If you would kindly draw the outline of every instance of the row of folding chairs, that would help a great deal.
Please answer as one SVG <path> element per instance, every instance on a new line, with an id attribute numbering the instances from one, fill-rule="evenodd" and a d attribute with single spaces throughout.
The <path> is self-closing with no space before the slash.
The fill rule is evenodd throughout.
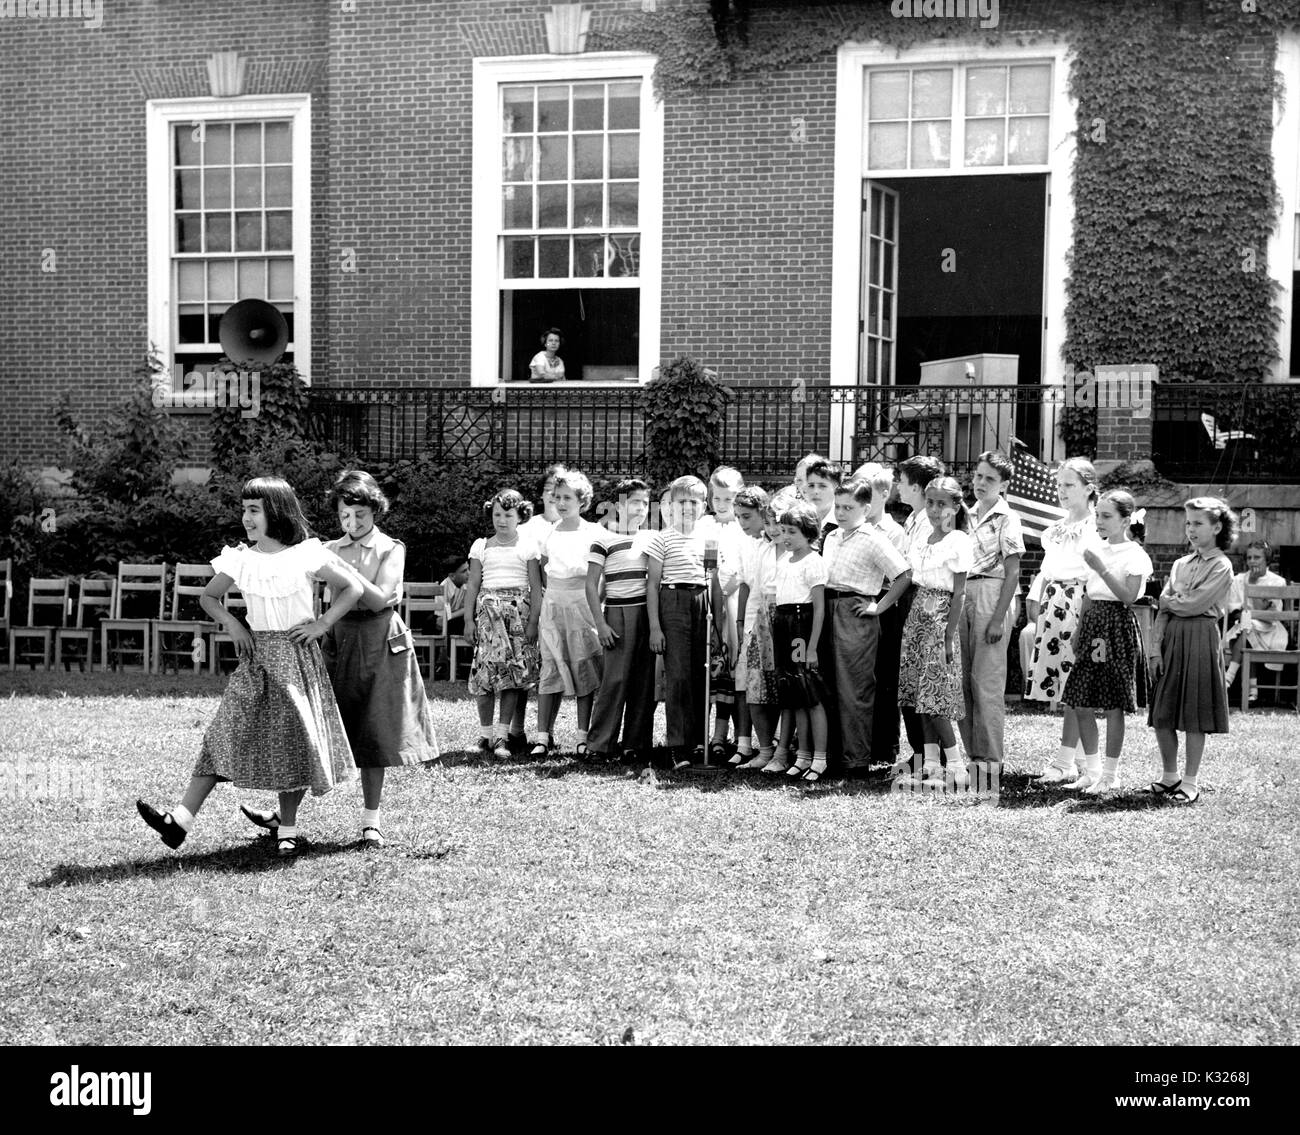
<path id="1" fill-rule="evenodd" d="M 206 617 L 198 601 L 215 571 L 207 564 L 119 564 L 116 578 L 70 577 L 33 578 L 29 584 L 26 623 L 11 625 L 12 560 L 0 560 L 3 601 L 0 634 L 7 634 L 9 666 L 95 668 L 97 643 L 99 667 L 110 670 L 138 665 L 144 672 L 207 668 L 214 673 L 235 662 L 232 638 Z M 402 615 L 411 631 L 418 664 L 431 680 L 445 661 L 447 677 L 456 679 L 471 660 L 472 648 L 462 635 L 451 633 L 440 583 L 415 581 L 404 584 Z M 233 586 L 222 599 L 226 608 L 243 613 L 247 604 Z M 317 587 L 316 610 L 329 601 L 328 588 Z"/>

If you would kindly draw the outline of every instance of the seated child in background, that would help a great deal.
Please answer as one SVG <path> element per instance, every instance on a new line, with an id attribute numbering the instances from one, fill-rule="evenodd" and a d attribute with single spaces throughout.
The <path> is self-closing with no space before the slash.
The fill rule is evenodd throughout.
<path id="1" fill-rule="evenodd" d="M 445 607 L 446 631 L 454 637 L 463 635 L 465 598 L 470 569 L 469 559 L 465 556 L 451 557 L 446 563 L 447 574 L 441 582 L 442 593 Z"/>

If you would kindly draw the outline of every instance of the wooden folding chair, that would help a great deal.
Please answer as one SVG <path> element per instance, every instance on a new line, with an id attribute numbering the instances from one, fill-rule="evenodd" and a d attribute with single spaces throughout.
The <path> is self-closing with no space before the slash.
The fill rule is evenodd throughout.
<path id="1" fill-rule="evenodd" d="M 435 680 L 439 655 L 448 651 L 442 615 L 443 603 L 440 584 L 426 581 L 408 581 L 403 583 L 402 617 L 411 633 L 417 663 L 423 672 L 422 654 L 428 651 L 428 679 Z M 432 632 L 428 625 L 430 613 L 434 616 Z"/>
<path id="2" fill-rule="evenodd" d="M 1258 607 L 1272 600 L 1282 600 L 1282 610 L 1270 612 L 1276 620 L 1287 627 L 1287 648 L 1278 650 L 1256 649 L 1250 647 L 1248 638 L 1243 640 L 1240 675 L 1241 681 L 1241 709 L 1250 709 L 1249 694 L 1253 676 L 1251 666 L 1272 664 L 1281 667 L 1296 667 L 1295 675 L 1290 682 L 1284 681 L 1286 670 L 1279 669 L 1273 682 L 1261 688 L 1274 690 L 1275 704 L 1278 694 L 1289 692 L 1296 696 L 1296 710 L 1300 715 L 1300 645 L 1296 642 L 1300 630 L 1300 586 L 1266 586 L 1247 583 L 1244 590 L 1247 603 Z"/>
<path id="3" fill-rule="evenodd" d="M 198 601 L 215 573 L 209 564 L 177 563 L 174 570 L 171 603 L 169 617 L 152 624 L 152 646 L 155 671 L 165 672 L 169 660 L 178 674 L 183 660 L 189 663 L 195 674 L 201 673 L 207 657 L 209 636 L 218 629 L 207 617 Z"/>
<path id="4" fill-rule="evenodd" d="M 106 668 L 125 666 L 123 659 L 128 656 L 139 656 L 144 672 L 151 672 L 152 621 L 163 618 L 166 598 L 166 564 L 119 564 L 114 608 L 111 616 L 101 622 L 101 657 Z M 129 645 L 129 640 L 138 636 L 140 646 Z M 128 609 L 146 612 L 142 615 L 128 615 Z"/>
<path id="5" fill-rule="evenodd" d="M 13 592 L 13 577 L 12 558 L 0 559 L 0 645 L 4 645 L 8 650 L 8 631 L 10 627 L 10 611 Z"/>
<path id="6" fill-rule="evenodd" d="M 218 627 L 213 629 L 210 638 L 211 644 L 210 655 L 210 672 L 214 674 L 223 672 L 220 647 L 224 644 L 233 646 L 233 637 L 228 633 Z M 222 598 L 223 605 L 229 611 L 240 613 L 246 619 L 247 604 L 238 588 L 232 585 Z M 237 654 L 233 662 L 238 665 Z"/>
<path id="7" fill-rule="evenodd" d="M 57 578 L 36 578 L 29 581 L 27 624 L 21 627 L 12 627 L 9 632 L 9 669 L 14 670 L 19 661 L 27 662 L 34 671 L 38 658 L 44 669 L 51 669 L 55 631 L 65 626 L 71 613 L 70 578 Z M 34 641 L 40 643 L 40 653 L 21 649 L 23 641 Z M 42 614 L 52 616 L 51 620 L 43 624 L 38 623 L 38 611 Z"/>
<path id="8" fill-rule="evenodd" d="M 449 621 L 446 616 L 445 598 L 440 613 L 443 637 L 447 645 L 449 657 L 449 669 L 448 676 L 451 681 L 459 680 L 461 650 L 465 652 L 466 659 L 465 664 L 467 668 L 472 665 L 473 655 L 472 644 L 462 635 L 454 635 L 450 633 Z"/>
<path id="9" fill-rule="evenodd" d="M 56 629 L 55 637 L 54 662 L 56 670 L 61 663 L 68 670 L 73 660 L 78 663 L 83 672 L 88 668 L 94 672 L 94 643 L 99 631 L 99 624 L 112 614 L 116 592 L 116 579 L 83 578 L 79 582 L 75 626 Z M 65 659 L 63 653 L 66 646 L 71 642 L 85 643 L 85 654 Z M 101 666 L 106 662 L 101 656 Z"/>

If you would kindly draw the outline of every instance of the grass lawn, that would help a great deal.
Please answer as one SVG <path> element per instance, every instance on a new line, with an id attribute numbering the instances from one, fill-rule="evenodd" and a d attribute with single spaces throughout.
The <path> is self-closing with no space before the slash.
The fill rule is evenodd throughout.
<path id="1" fill-rule="evenodd" d="M 1201 803 L 1181 810 L 1140 794 L 1156 763 L 1153 734 L 1135 717 L 1122 770 L 1132 790 L 1100 801 L 1028 784 L 1058 740 L 1058 719 L 1020 712 L 1008 717 L 1008 768 L 998 802 L 892 796 L 883 778 L 800 789 L 755 774 L 722 778 L 661 774 L 652 780 L 559 758 L 542 762 L 470 759 L 477 717 L 461 686 L 430 685 L 444 763 L 389 775 L 385 825 L 391 845 L 375 855 L 354 850 L 361 797 L 355 784 L 303 804 L 299 824 L 315 845 L 309 855 L 282 864 L 237 812 L 239 801 L 263 806 L 271 795 L 218 787 L 181 852 L 169 852 L 135 815 L 137 795 L 167 809 L 178 799 L 223 686 L 212 678 L 0 673 L 0 813 L 6 833 L 0 896 L 0 949 L 8 960 L 0 1029 L 3 1044 L 484 1043 L 945 1043 L 1294 1044 L 1297 1039 L 1297 819 L 1300 790 L 1296 714 L 1233 711 L 1231 736 L 1209 739 Z M 557 735 L 571 738 L 572 704 L 565 705 Z"/>

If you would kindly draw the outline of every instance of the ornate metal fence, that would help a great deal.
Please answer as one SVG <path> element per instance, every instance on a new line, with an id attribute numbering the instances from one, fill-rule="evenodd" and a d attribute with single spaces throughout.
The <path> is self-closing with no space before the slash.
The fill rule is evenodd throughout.
<path id="1" fill-rule="evenodd" d="M 1202 384 L 1162 382 L 1155 387 L 1153 405 L 1152 458 L 1159 472 L 1173 480 L 1195 483 L 1276 483 L 1300 481 L 1300 385 L 1244 383 Z"/>
<path id="2" fill-rule="evenodd" d="M 722 455 L 755 480 L 772 481 L 789 477 L 800 456 L 816 451 L 852 465 L 869 460 L 898 461 L 918 453 L 939 456 L 960 473 L 969 470 L 983 449 L 1008 449 L 1017 437 L 1048 462 L 1064 456 L 1055 423 L 1064 401 L 1062 389 L 1036 386 L 736 386 L 722 435 Z M 405 389 L 316 387 L 309 394 L 315 436 L 331 448 L 368 461 L 390 461 L 425 454 L 444 461 L 494 459 L 521 473 L 536 474 L 554 460 L 570 463 L 598 477 L 645 470 L 644 421 L 636 388 L 453 388 Z"/>

